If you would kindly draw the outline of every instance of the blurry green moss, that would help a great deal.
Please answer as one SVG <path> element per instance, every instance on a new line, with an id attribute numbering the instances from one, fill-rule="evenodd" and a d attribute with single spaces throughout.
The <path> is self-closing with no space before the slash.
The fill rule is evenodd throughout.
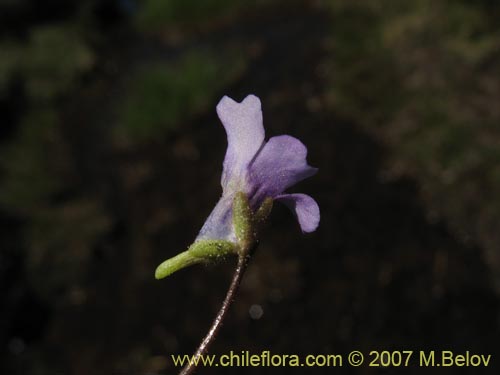
<path id="1" fill-rule="evenodd" d="M 13 79 L 15 73 L 20 61 L 21 56 L 21 52 L 19 46 L 9 41 L 0 42 L 0 99 L 6 94 L 10 84 Z"/>
<path id="2" fill-rule="evenodd" d="M 28 250 L 26 258 L 26 268 L 30 279 L 40 295 L 48 299 L 57 298 L 61 301 L 61 296 L 72 300 L 71 288 L 83 284 L 95 251 L 95 247 L 98 242 L 110 229 L 111 221 L 103 207 L 95 200 L 91 198 L 80 198 L 76 197 L 66 202 L 45 207 L 34 212 L 26 236 Z M 63 295 L 61 291 L 67 292 Z"/>
<path id="3" fill-rule="evenodd" d="M 68 171 L 68 154 L 61 140 L 58 130 L 58 124 L 57 113 L 52 109 L 35 110 L 26 115 L 19 127 L 19 132 L 11 142 L 0 151 L 0 164 L 5 177 L 0 189 L 0 203 L 5 206 L 21 214 L 26 214 L 44 205 L 63 188 L 64 171 Z"/>
<path id="4" fill-rule="evenodd" d="M 364 1 L 358 2 L 340 1 L 338 2 L 328 2 L 331 8 L 333 19 L 331 25 L 331 39 L 330 46 L 332 58 L 328 61 L 329 66 L 330 90 L 328 94 L 331 105 L 335 107 L 337 112 L 347 117 L 353 117 L 359 121 L 378 124 L 386 120 L 388 115 L 398 108 L 404 96 L 403 88 L 398 85 L 398 70 L 392 58 L 393 52 L 381 41 L 381 35 L 383 24 L 378 8 L 372 3 Z"/>
<path id="5" fill-rule="evenodd" d="M 465 238 L 472 236 L 488 250 L 500 246 L 500 237 L 494 223 L 500 222 L 500 182 L 498 178 L 500 159 L 500 112 L 497 107 L 500 100 L 500 67 L 499 63 L 500 29 L 496 15 L 500 14 L 500 4 L 444 0 L 428 0 L 401 2 L 385 0 L 379 2 L 340 0 L 326 3 L 332 15 L 331 54 L 327 63 L 330 87 L 327 96 L 327 101 L 337 113 L 357 121 L 389 147 L 388 169 L 395 175 L 410 174 L 418 180 L 431 211 L 446 217 L 453 228 Z M 496 259 L 490 258 L 490 263 L 500 265 L 500 254 Z"/>
<path id="6" fill-rule="evenodd" d="M 14 78 L 21 79 L 24 85 L 28 98 L 37 101 L 50 100 L 65 93 L 74 88 L 74 84 L 83 73 L 90 69 L 94 61 L 94 56 L 91 50 L 77 33 L 69 27 L 57 25 L 48 25 L 31 28 L 27 41 L 12 40 L 0 41 L 0 97 L 4 95 L 9 85 Z"/>
<path id="7" fill-rule="evenodd" d="M 242 57 L 227 54 L 216 57 L 212 54 L 207 52 L 192 52 L 171 63 L 157 63 L 140 67 L 131 79 L 127 89 L 124 105 L 120 105 L 119 119 L 115 132 L 116 138 L 136 142 L 147 141 L 166 134 L 176 129 L 180 123 L 208 109 L 209 105 L 213 103 L 214 96 L 241 74 L 245 67 L 245 63 Z"/>
<path id="8" fill-rule="evenodd" d="M 136 23 L 139 29 L 145 31 L 160 31 L 165 28 L 174 27 L 199 27 L 215 20 L 223 18 L 240 11 L 272 2 L 269 0 L 258 0 L 250 2 L 243 0 L 205 0 L 201 1 L 195 0 L 143 0 L 140 5 L 140 9 L 136 19 Z"/>
<path id="9" fill-rule="evenodd" d="M 71 89 L 78 77 L 92 66 L 94 59 L 93 53 L 86 45 L 75 31 L 67 27 L 55 25 L 48 25 L 35 28 L 31 30 L 28 43 L 23 49 L 19 68 L 25 80 L 26 90 L 29 96 L 35 99 L 50 99 Z"/>
<path id="10" fill-rule="evenodd" d="M 95 243 L 109 230 L 110 222 L 104 209 L 97 200 L 87 197 L 81 197 L 74 193 L 68 195 L 67 192 L 75 188 L 71 185 L 74 180 L 74 166 L 67 143 L 61 133 L 60 125 L 56 111 L 46 107 L 45 109 L 33 110 L 25 116 L 19 127 L 19 131 L 8 144 L 0 150 L 0 165 L 4 180 L 0 188 L 0 203 L 4 209 L 27 221 L 24 227 L 24 243 L 18 245 L 25 250 L 27 272 L 33 286 L 46 298 L 60 296 L 59 292 L 69 286 L 81 282 L 87 267 L 87 262 L 91 261 Z"/>
<path id="11" fill-rule="evenodd" d="M 226 13 L 235 7 L 239 7 L 245 2 L 236 0 L 235 1 L 227 0 L 208 0 L 204 1 L 188 0 L 173 0 L 169 1 L 157 0 L 143 0 L 137 19 L 138 26 L 142 29 L 157 29 L 163 27 L 181 23 L 196 23 Z"/>

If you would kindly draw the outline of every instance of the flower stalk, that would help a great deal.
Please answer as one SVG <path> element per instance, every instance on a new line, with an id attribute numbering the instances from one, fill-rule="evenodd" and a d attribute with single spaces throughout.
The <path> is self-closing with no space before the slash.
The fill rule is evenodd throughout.
<path id="1" fill-rule="evenodd" d="M 189 362 L 181 371 L 179 375 L 192 375 L 197 369 L 196 363 L 199 363 L 199 358 L 207 353 L 210 345 L 215 339 L 235 299 L 245 272 L 251 257 L 257 246 L 256 243 L 253 248 L 240 249 L 242 250 L 238 257 L 238 262 L 225 298 L 217 314 L 214 319 L 210 328 L 207 334 L 204 338 Z"/>
<path id="2" fill-rule="evenodd" d="M 204 355 L 215 338 L 236 295 L 249 261 L 258 244 L 259 234 L 269 215 L 275 201 L 281 202 L 289 208 L 297 219 L 302 231 L 308 233 L 315 231 L 319 224 L 320 218 L 319 206 L 313 198 L 305 194 L 295 193 L 286 193 L 287 189 L 302 180 L 315 174 L 317 169 L 307 165 L 307 147 L 297 139 L 288 135 L 275 136 L 266 141 L 260 99 L 253 95 L 249 95 L 240 104 L 225 95 L 215 109 L 227 133 L 228 146 L 224 160 L 221 182 L 223 192 L 222 196 L 206 220 L 194 242 L 187 250 L 165 261 L 158 266 L 155 273 L 157 279 L 164 278 L 181 269 L 199 263 L 210 263 L 223 259 L 232 254 L 237 255 L 238 262 L 229 289 L 220 309 L 214 320 L 208 333 L 204 338 L 189 364 L 181 371 L 181 375 L 188 375 L 194 372 L 200 356 Z"/>
<path id="3" fill-rule="evenodd" d="M 244 193 L 238 192 L 235 196 L 233 204 L 233 223 L 238 242 L 236 247 L 238 256 L 238 262 L 225 298 L 207 334 L 187 365 L 186 365 L 179 375 L 186 375 L 193 374 L 196 369 L 196 364 L 201 356 L 207 353 L 209 346 L 215 339 L 236 296 L 243 277 L 251 257 L 255 250 L 258 244 L 257 238 L 260 225 L 266 220 L 270 212 L 272 205 L 272 199 L 266 199 L 259 209 L 254 213 L 251 208 L 248 198 Z"/>

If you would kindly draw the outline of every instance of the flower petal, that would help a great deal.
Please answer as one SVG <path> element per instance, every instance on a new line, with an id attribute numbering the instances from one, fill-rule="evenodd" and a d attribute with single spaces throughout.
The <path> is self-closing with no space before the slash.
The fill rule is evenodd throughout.
<path id="1" fill-rule="evenodd" d="M 218 202 L 205 222 L 198 235 L 195 241 L 202 240 L 220 240 L 235 241 L 236 239 L 232 223 L 232 209 L 234 194 L 227 196 L 223 196 Z"/>
<path id="2" fill-rule="evenodd" d="M 276 197 L 276 199 L 284 204 L 292 210 L 298 221 L 303 232 L 309 233 L 315 231 L 319 224 L 320 218 L 320 213 L 319 206 L 313 198 L 304 194 L 284 194 Z"/>
<path id="3" fill-rule="evenodd" d="M 225 95 L 218 104 L 216 109 L 219 117 L 227 133 L 228 146 L 223 165 L 223 172 L 221 182 L 224 191 L 231 181 L 243 181 L 242 173 L 246 172 L 246 168 L 263 144 L 265 135 L 261 107 L 260 99 L 253 95 L 248 95 L 240 104 Z"/>
<path id="4" fill-rule="evenodd" d="M 285 135 L 273 137 L 266 143 L 250 166 L 249 169 L 249 183 L 257 188 L 253 194 L 252 205 L 258 205 L 264 198 L 268 197 L 272 198 L 286 190 L 289 187 L 304 179 L 313 175 L 317 172 L 317 168 L 310 167 L 306 162 L 307 149 L 299 140 L 291 136 Z"/>

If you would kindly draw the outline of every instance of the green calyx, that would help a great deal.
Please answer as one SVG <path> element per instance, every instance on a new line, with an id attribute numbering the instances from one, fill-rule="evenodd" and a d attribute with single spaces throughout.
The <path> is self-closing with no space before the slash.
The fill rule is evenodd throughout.
<path id="1" fill-rule="evenodd" d="M 218 261 L 225 258 L 230 254 L 236 254 L 239 256 L 246 256 L 257 241 L 258 233 L 265 222 L 271 211 L 273 203 L 272 198 L 266 198 L 260 207 L 255 212 L 251 209 L 248 198 L 245 193 L 239 192 L 234 195 L 232 215 L 234 229 L 237 241 L 236 243 L 224 240 L 199 240 L 195 242 L 185 251 L 165 261 L 158 266 L 155 272 L 155 278 L 160 279 L 164 278 L 181 269 L 196 264 L 201 263 L 205 264 Z"/>
<path id="2" fill-rule="evenodd" d="M 251 245 L 255 241 L 256 233 L 255 234 L 254 216 L 247 197 L 245 193 L 239 192 L 235 195 L 233 202 L 233 215 L 232 217 L 235 234 L 241 249 Z"/>
<path id="3" fill-rule="evenodd" d="M 263 225 L 267 220 L 271 212 L 273 205 L 273 199 L 269 197 L 266 197 L 261 205 L 255 213 L 254 219 L 258 230 L 260 230 Z"/>
<path id="4" fill-rule="evenodd" d="M 267 219 L 272 209 L 273 201 L 271 198 L 266 198 L 254 214 L 252 210 L 247 196 L 242 192 L 237 192 L 233 201 L 233 224 L 236 236 L 238 240 L 240 253 L 242 253 L 254 245 L 257 240 L 259 231 Z"/>

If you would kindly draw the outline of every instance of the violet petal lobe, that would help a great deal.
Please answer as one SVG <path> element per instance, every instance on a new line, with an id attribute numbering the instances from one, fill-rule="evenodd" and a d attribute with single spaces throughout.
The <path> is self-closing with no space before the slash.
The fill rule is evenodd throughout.
<path id="1" fill-rule="evenodd" d="M 320 218 L 320 213 L 319 206 L 313 198 L 304 194 L 284 194 L 276 197 L 276 200 L 284 204 L 292 210 L 298 221 L 303 232 L 308 233 L 315 231 L 319 224 Z"/>
<path id="2" fill-rule="evenodd" d="M 265 198 L 269 197 L 273 198 L 298 182 L 315 174 L 318 170 L 308 165 L 306 160 L 307 154 L 307 148 L 300 140 L 288 135 L 282 135 L 270 138 L 260 151 L 255 159 L 249 167 L 249 183 L 257 189 L 253 194 L 252 204 L 257 204 Z"/>
<path id="3" fill-rule="evenodd" d="M 265 132 L 263 124 L 261 105 L 260 99 L 253 95 L 249 95 L 240 103 L 226 96 L 221 99 L 216 108 L 217 113 L 227 133 L 228 146 L 223 165 L 223 170 L 221 182 L 224 191 L 232 181 L 237 183 L 244 180 L 244 174 L 248 165 L 264 143 Z M 235 190 L 239 187 L 232 187 Z"/>

